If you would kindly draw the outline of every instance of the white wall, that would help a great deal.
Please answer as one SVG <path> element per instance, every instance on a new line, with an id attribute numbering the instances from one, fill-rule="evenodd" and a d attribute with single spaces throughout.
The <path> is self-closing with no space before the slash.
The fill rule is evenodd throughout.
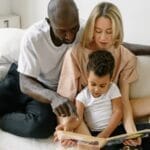
<path id="1" fill-rule="evenodd" d="M 124 40 L 128 42 L 144 44 L 150 44 L 150 1 L 148 0 L 106 0 L 112 2 L 118 6 L 122 14 L 124 25 L 124 29 L 125 35 Z M 11 2 L 11 10 L 21 16 L 22 27 L 25 28 L 29 26 L 35 22 L 47 16 L 47 5 L 49 1 L 50 0 L 10 0 Z M 104 1 L 102 0 L 75 0 L 79 9 L 80 15 L 80 16 L 86 20 L 89 14 L 95 5 L 99 2 Z M 9 3 L 9 0 L 0 0 L 0 4 L 3 3 L 0 6 L 0 13 L 5 11 L 9 12 L 9 8 L 7 4 L 8 1 Z"/>
<path id="2" fill-rule="evenodd" d="M 150 1 L 146 0 L 106 0 L 113 3 L 117 5 L 121 12 L 123 18 L 124 28 L 124 34 L 125 32 L 124 40 L 130 42 L 134 43 L 149 44 L 150 46 Z M 80 12 L 80 16 L 87 19 L 91 10 L 93 9 L 95 5 L 104 0 L 75 0 L 78 6 Z"/>
<path id="3" fill-rule="evenodd" d="M 0 0 L 0 15 L 2 15 L 9 14 L 11 10 L 10 1 L 11 0 Z"/>
<path id="4" fill-rule="evenodd" d="M 22 28 L 26 28 L 32 24 L 33 23 L 37 21 L 42 19 L 43 17 L 44 19 L 47 13 L 47 5 L 49 1 L 50 0 L 10 0 L 12 1 L 11 6 L 12 4 L 12 12 L 13 12 L 20 15 L 21 17 L 21 22 Z"/>

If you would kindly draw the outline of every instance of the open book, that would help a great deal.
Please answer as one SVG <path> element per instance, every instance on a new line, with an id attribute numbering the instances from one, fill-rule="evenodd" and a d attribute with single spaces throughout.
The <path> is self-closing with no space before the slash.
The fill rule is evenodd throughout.
<path id="1" fill-rule="evenodd" d="M 150 135 L 150 129 L 144 129 L 146 130 L 141 130 L 134 133 L 126 134 L 122 134 L 120 135 L 107 138 L 100 138 L 88 135 L 85 135 L 77 133 L 66 131 L 57 131 L 57 135 L 59 140 L 66 139 L 71 139 L 78 142 L 83 142 L 91 144 L 96 145 L 101 148 L 102 147 L 107 144 L 108 145 L 119 144 L 123 142 L 125 140 L 130 139 L 134 139 L 139 137 L 144 138 L 149 137 Z"/>

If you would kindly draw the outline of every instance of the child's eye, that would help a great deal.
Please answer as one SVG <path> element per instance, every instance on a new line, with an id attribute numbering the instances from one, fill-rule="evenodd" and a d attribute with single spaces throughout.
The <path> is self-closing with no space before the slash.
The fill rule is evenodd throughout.
<path id="1" fill-rule="evenodd" d="M 91 84 L 91 86 L 96 86 L 96 84 Z"/>
<path id="2" fill-rule="evenodd" d="M 100 85 L 100 88 L 105 88 L 106 85 Z"/>

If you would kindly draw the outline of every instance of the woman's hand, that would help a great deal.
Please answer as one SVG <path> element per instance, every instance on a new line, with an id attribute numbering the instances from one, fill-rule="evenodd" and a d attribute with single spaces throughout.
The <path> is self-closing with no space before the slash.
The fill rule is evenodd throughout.
<path id="1" fill-rule="evenodd" d="M 139 145 L 141 145 L 142 141 L 140 137 L 139 137 L 135 139 L 126 140 L 122 143 L 125 145 L 132 146 L 136 146 L 135 147 Z"/>

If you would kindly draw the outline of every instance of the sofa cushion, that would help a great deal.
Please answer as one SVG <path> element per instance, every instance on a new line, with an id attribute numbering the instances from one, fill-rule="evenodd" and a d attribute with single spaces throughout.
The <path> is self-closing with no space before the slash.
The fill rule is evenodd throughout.
<path id="1" fill-rule="evenodd" d="M 19 54 L 20 46 L 20 42 L 22 37 L 24 33 L 24 30 L 23 29 L 15 28 L 0 28 L 0 80 L 2 80 L 4 78 L 8 71 L 11 63 L 16 62 L 17 62 Z"/>
<path id="2" fill-rule="evenodd" d="M 1 28 L 0 31 L 0 64 L 5 64 L 15 62 L 17 62 L 19 54 L 20 44 L 21 39 L 24 33 L 24 30 L 23 29 L 15 28 Z"/>
<path id="3" fill-rule="evenodd" d="M 150 56 L 137 56 L 137 66 L 138 76 L 138 80 L 137 80 L 133 83 L 131 85 L 130 93 L 130 97 L 133 98 L 148 96 L 150 95 Z"/>

